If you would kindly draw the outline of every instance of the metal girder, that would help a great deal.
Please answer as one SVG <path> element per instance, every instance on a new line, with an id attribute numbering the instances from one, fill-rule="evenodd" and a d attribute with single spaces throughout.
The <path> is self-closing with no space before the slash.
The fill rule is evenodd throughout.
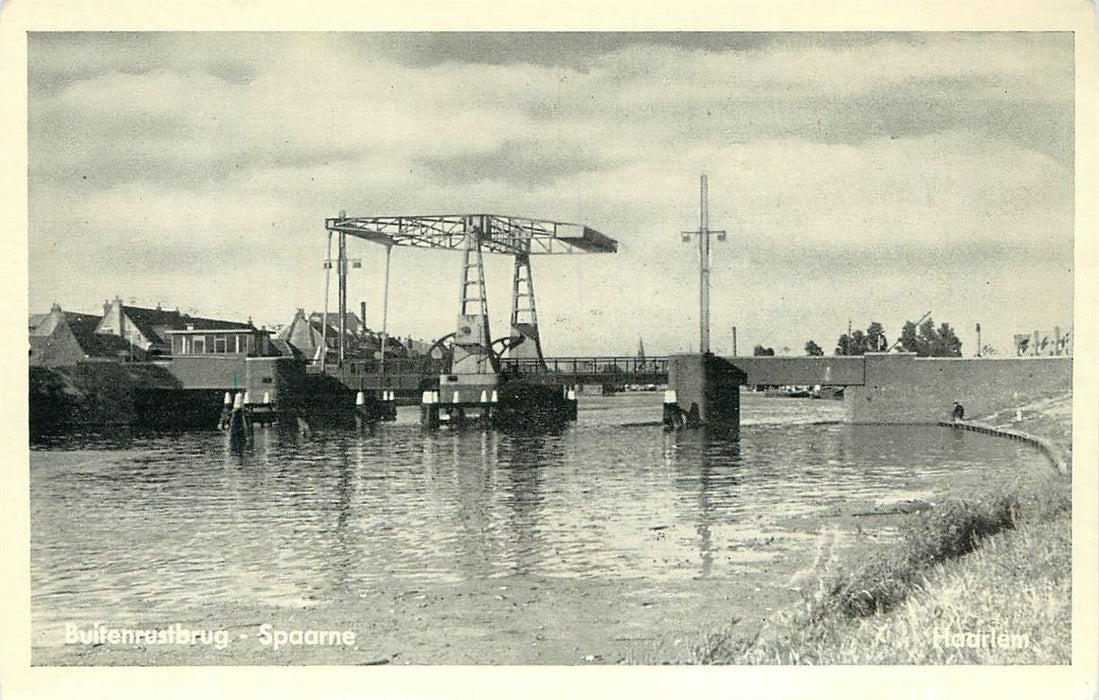
<path id="1" fill-rule="evenodd" d="M 478 236 L 481 249 L 491 253 L 540 255 L 549 254 L 601 253 L 617 253 L 617 241 L 587 226 L 546 220 L 490 214 L 460 214 L 454 215 L 355 217 L 326 218 L 326 229 L 385 245 L 461 250 L 466 247 L 466 234 L 472 232 Z"/>

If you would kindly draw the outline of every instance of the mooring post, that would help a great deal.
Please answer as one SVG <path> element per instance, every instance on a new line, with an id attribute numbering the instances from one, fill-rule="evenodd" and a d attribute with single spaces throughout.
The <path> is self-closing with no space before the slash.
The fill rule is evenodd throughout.
<path id="1" fill-rule="evenodd" d="M 364 392 L 361 390 L 356 393 L 354 413 L 357 431 L 362 432 L 365 425 L 369 419 L 366 415 L 365 398 Z"/>
<path id="2" fill-rule="evenodd" d="M 218 427 L 219 429 L 224 430 L 229 427 L 229 421 L 233 405 L 233 398 L 230 392 L 226 392 L 224 395 L 222 412 L 219 418 Z"/>
<path id="3" fill-rule="evenodd" d="M 683 427 L 683 413 L 678 405 L 677 392 L 673 389 L 669 389 L 664 391 L 663 412 L 663 423 L 665 431 L 671 431 Z"/>
<path id="4" fill-rule="evenodd" d="M 421 414 L 421 426 L 426 429 L 430 430 L 434 430 L 438 428 L 440 423 L 440 415 L 437 394 L 433 391 L 425 391 L 422 393 Z"/>
<path id="5" fill-rule="evenodd" d="M 251 426 L 247 416 L 244 398 L 244 393 L 237 393 L 234 398 L 229 423 L 230 440 L 231 450 L 236 453 L 243 453 L 244 449 L 251 441 Z"/>

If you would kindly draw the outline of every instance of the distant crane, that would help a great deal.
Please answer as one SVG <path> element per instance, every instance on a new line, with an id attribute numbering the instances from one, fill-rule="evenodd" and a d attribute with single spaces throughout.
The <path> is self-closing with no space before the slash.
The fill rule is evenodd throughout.
<path id="1" fill-rule="evenodd" d="M 932 312 L 928 311 L 916 322 L 915 326 L 918 328 L 921 323 L 931 316 Z M 902 338 L 898 337 L 894 344 L 889 348 L 888 352 L 892 352 L 896 347 L 900 345 L 901 339 Z"/>

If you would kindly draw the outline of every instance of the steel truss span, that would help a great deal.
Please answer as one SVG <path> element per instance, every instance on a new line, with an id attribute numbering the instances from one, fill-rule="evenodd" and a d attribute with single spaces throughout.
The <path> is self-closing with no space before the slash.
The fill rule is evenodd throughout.
<path id="1" fill-rule="evenodd" d="M 327 218 L 325 223 L 327 230 L 386 245 L 463 250 L 468 246 L 467 234 L 474 234 L 481 250 L 486 252 L 517 255 L 596 253 L 617 253 L 617 241 L 585 225 L 492 214 L 456 214 L 451 215 L 354 217 Z"/>

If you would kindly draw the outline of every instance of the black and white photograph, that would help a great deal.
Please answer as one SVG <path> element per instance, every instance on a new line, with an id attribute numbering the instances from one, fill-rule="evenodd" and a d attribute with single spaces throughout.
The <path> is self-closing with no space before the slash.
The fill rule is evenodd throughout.
<path id="1" fill-rule="evenodd" d="M 18 697 L 51 697 L 46 674 L 173 669 L 182 689 L 236 669 L 280 692 L 271 666 L 351 678 L 347 697 L 481 697 L 525 687 L 493 684 L 497 674 L 527 672 L 585 698 L 622 692 L 606 667 L 624 666 L 667 693 L 678 676 L 717 684 L 703 694 L 727 695 L 749 669 L 817 688 L 808 667 L 962 673 L 943 695 L 976 693 L 975 677 L 1010 666 L 1016 695 L 1040 681 L 1057 697 L 1095 692 L 1095 375 L 1093 282 L 1095 246 L 1095 5 L 1084 2 L 1019 2 L 1035 19 L 970 26 L 891 22 L 777 26 L 757 2 L 745 16 L 700 3 L 683 16 L 620 4 L 548 22 L 531 6 L 498 25 L 460 11 L 389 10 L 384 22 L 360 7 L 330 17 L 297 5 L 298 23 L 240 4 L 201 23 L 175 7 L 161 22 L 144 13 L 86 21 L 70 2 L 3 3 L 4 96 L 23 91 L 26 104 L 4 108 L 4 245 L 12 272 L 5 410 L 4 669 L 23 668 Z M 877 698 L 886 688 L 854 683 L 845 692 Z M 901 698 L 932 686 L 922 679 L 890 693 Z"/>

